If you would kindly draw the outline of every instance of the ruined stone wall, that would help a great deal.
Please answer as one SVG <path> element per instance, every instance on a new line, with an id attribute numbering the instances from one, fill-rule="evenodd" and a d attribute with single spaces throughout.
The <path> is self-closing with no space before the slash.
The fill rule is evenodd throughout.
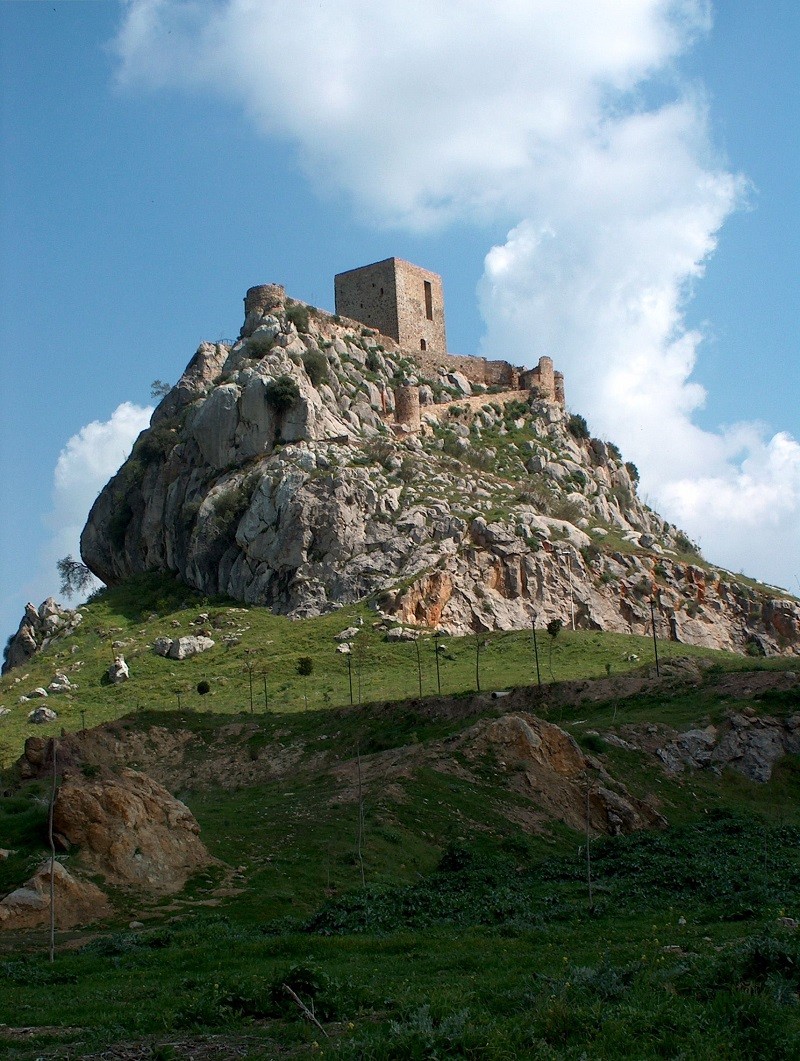
<path id="1" fill-rule="evenodd" d="M 479 383 L 489 386 L 502 386 L 513 390 L 519 386 L 520 370 L 505 361 L 490 361 L 482 357 L 451 354 L 434 354 L 413 350 L 408 350 L 426 375 L 437 376 L 440 368 L 450 372 L 461 372 L 471 383 Z"/>
<path id="2" fill-rule="evenodd" d="M 436 274 L 399 259 L 394 259 L 395 269 L 399 343 L 407 348 L 428 352 L 446 353 L 447 348 L 445 327 L 444 300 L 441 278 Z"/>
<path id="3" fill-rule="evenodd" d="M 336 312 L 373 328 L 413 351 L 446 352 L 444 302 L 441 278 L 436 274 L 399 259 L 390 259 L 338 274 L 334 279 Z"/>
<path id="4" fill-rule="evenodd" d="M 266 284 L 252 287 L 247 290 L 244 301 L 245 320 L 241 330 L 241 337 L 248 337 L 257 326 L 262 316 L 274 310 L 282 310 L 285 303 L 285 289 L 283 285 L 275 284 Z"/>
<path id="5" fill-rule="evenodd" d="M 419 432 L 421 425 L 421 416 L 419 387 L 412 385 L 399 386 L 395 391 L 395 422 L 406 425 L 410 431 Z"/>
<path id="6" fill-rule="evenodd" d="M 399 331 L 394 258 L 390 259 L 338 274 L 334 278 L 336 313 L 360 322 L 399 342 Z"/>

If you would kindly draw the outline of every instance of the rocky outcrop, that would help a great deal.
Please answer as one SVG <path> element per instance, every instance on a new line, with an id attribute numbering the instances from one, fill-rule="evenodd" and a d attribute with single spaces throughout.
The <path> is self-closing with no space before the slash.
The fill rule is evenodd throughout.
<path id="1" fill-rule="evenodd" d="M 54 639 L 68 635 L 75 629 L 82 619 L 80 611 L 63 608 L 50 596 L 37 608 L 31 603 L 27 604 L 17 632 L 10 638 L 5 651 L 2 669 L 3 675 L 15 667 L 23 664 L 38 652 L 50 645 Z"/>
<path id="2" fill-rule="evenodd" d="M 96 885 L 76 878 L 57 860 L 53 866 L 55 928 L 66 929 L 100 920 L 109 916 L 112 912 L 108 899 Z M 0 929 L 12 931 L 37 928 L 50 923 L 50 862 L 46 861 L 27 882 L 0 900 Z"/>
<path id="3" fill-rule="evenodd" d="M 371 597 L 406 625 L 438 626 L 451 633 L 529 626 L 534 614 L 542 625 L 554 617 L 584 628 L 649 633 L 653 600 L 659 633 L 676 641 L 755 653 L 800 652 L 800 613 L 797 602 L 710 567 L 696 556 L 688 539 L 641 503 L 636 494 L 636 468 L 623 462 L 614 445 L 587 437 L 562 406 L 522 390 L 492 396 L 460 363 L 459 372 L 429 356 L 423 366 L 390 339 L 286 299 L 280 287 L 268 284 L 269 298 L 251 300 L 241 338 L 232 344 L 202 344 L 181 379 L 153 414 L 151 428 L 139 437 L 129 459 L 97 498 L 82 536 L 82 558 L 97 575 L 111 585 L 142 571 L 167 570 L 205 594 L 222 593 L 299 618 Z M 410 432 L 394 422 L 394 390 L 419 388 L 420 427 Z"/>
<path id="4" fill-rule="evenodd" d="M 179 661 L 204 652 L 214 647 L 215 643 L 213 639 L 203 635 L 191 635 L 173 639 L 166 637 L 160 637 L 153 643 L 153 651 L 158 655 Z"/>
<path id="5" fill-rule="evenodd" d="M 678 735 L 672 740 L 656 749 L 655 753 L 669 773 L 677 774 L 689 769 L 711 769 L 718 772 L 725 768 L 730 768 L 758 783 L 765 783 L 770 780 L 775 764 L 787 754 L 800 754 L 800 714 L 781 720 L 768 716 L 748 716 L 733 711 L 726 719 L 723 725 L 690 730 Z"/>
<path id="6" fill-rule="evenodd" d="M 54 829 L 68 844 L 80 846 L 80 860 L 91 870 L 102 873 L 111 884 L 141 888 L 155 894 L 179 892 L 190 875 L 210 862 L 210 857 L 199 836 L 199 826 L 188 808 L 147 775 L 123 767 L 118 773 L 108 773 L 95 780 L 76 775 L 68 776 L 59 789 L 54 809 Z"/>
<path id="7" fill-rule="evenodd" d="M 645 828 L 666 827 L 666 821 L 651 805 L 632 796 L 624 785 L 613 778 L 596 759 L 585 755 L 572 737 L 559 727 L 528 714 L 505 715 L 491 723 L 481 723 L 465 736 L 467 758 L 473 759 L 490 750 L 499 769 L 508 774 L 512 785 L 534 802 L 540 812 L 577 830 L 586 828 L 588 813 L 589 827 L 596 831 L 614 835 L 625 834 Z"/>

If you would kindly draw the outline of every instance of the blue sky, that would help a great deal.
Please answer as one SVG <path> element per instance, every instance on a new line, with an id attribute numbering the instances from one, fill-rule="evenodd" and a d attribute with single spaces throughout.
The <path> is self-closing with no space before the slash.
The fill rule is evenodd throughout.
<path id="1" fill-rule="evenodd" d="M 0 616 L 4 637 L 16 627 L 26 601 L 57 591 L 54 560 L 72 549 L 94 494 L 120 461 L 144 418 L 152 379 L 176 380 L 200 340 L 236 336 L 246 287 L 280 281 L 293 296 L 332 309 L 333 273 L 394 254 L 443 274 L 449 345 L 455 352 L 503 356 L 521 365 L 549 352 L 566 372 L 568 401 L 598 435 L 617 441 L 642 472 L 642 488 L 652 505 L 700 540 L 708 559 L 797 590 L 800 573 L 800 356 L 798 136 L 800 5 L 784 0 L 707 5 L 691 0 L 575 0 L 568 12 L 553 0 L 500 1 L 490 9 L 476 0 L 389 0 L 379 8 L 362 0 L 278 2 L 137 0 L 126 3 L 50 2 L 0 4 L 2 131 L 1 283 L 2 373 Z"/>

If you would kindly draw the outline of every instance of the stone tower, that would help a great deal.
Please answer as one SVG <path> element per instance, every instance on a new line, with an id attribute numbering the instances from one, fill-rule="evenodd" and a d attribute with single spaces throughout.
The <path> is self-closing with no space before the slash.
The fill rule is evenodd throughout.
<path id="1" fill-rule="evenodd" d="M 400 259 L 390 258 L 383 261 L 337 274 L 334 281 L 336 313 L 358 321 L 390 337 L 410 351 L 426 351 L 437 354 L 447 353 L 442 282 L 440 276 Z"/>

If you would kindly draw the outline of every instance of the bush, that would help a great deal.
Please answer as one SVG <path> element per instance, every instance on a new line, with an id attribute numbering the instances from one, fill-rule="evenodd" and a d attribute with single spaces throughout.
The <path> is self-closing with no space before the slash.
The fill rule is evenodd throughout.
<path id="1" fill-rule="evenodd" d="M 246 345 L 247 355 L 252 358 L 257 359 L 261 359 L 274 347 L 274 338 L 269 338 L 267 334 L 263 332 L 252 336 L 247 341 Z"/>
<path id="2" fill-rule="evenodd" d="M 197 690 L 198 694 L 203 695 L 207 695 L 210 691 L 210 686 L 209 682 L 205 680 L 201 680 L 197 685 Z"/>
<path id="3" fill-rule="evenodd" d="M 286 315 L 287 320 L 294 324 L 299 333 L 308 333 L 309 329 L 309 307 L 299 303 L 287 304 Z"/>
<path id="4" fill-rule="evenodd" d="M 587 423 L 584 417 L 578 414 L 572 414 L 569 418 L 567 427 L 570 433 L 575 438 L 581 440 L 588 440 L 590 436 Z"/>
<path id="5" fill-rule="evenodd" d="M 633 462 L 627 461 L 625 463 L 625 467 L 631 480 L 635 483 L 638 483 L 640 478 L 639 472 L 637 466 Z"/>
<path id="6" fill-rule="evenodd" d="M 614 459 L 619 462 L 622 460 L 622 455 L 620 449 L 615 443 L 606 440 L 605 444 L 608 454 Z"/>
<path id="7" fill-rule="evenodd" d="M 177 432 L 173 427 L 161 424 L 145 432 L 137 442 L 134 448 L 134 457 L 145 466 L 162 460 L 174 447 L 178 440 Z"/>
<path id="8" fill-rule="evenodd" d="M 252 495 L 252 491 L 244 482 L 216 496 L 213 503 L 214 511 L 214 522 L 218 531 L 224 534 L 231 534 L 235 529 L 244 513 L 249 506 Z"/>
<path id="9" fill-rule="evenodd" d="M 376 374 L 380 373 L 384 369 L 383 360 L 377 350 L 373 348 L 368 350 L 366 358 L 366 366 L 369 371 Z"/>
<path id="10" fill-rule="evenodd" d="M 302 364 L 313 385 L 317 387 L 328 379 L 328 362 L 326 357 L 317 349 L 312 349 L 305 352 L 302 357 Z"/>
<path id="11" fill-rule="evenodd" d="M 279 413 L 285 412 L 297 402 L 300 396 L 299 386 L 289 375 L 283 375 L 270 381 L 267 385 L 265 391 L 266 401 Z"/>
<path id="12" fill-rule="evenodd" d="M 676 549 L 680 552 L 699 557 L 700 553 L 698 546 L 682 531 L 678 531 L 675 535 L 675 543 Z"/>

